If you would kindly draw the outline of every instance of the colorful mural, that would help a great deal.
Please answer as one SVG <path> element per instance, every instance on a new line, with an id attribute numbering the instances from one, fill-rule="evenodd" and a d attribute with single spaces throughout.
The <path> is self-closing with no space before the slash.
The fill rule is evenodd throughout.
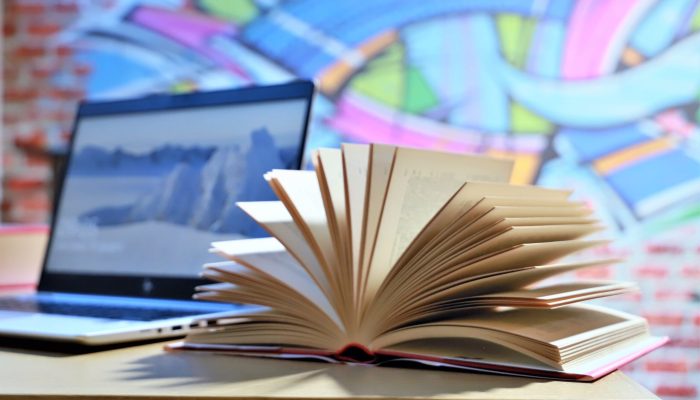
<path id="1" fill-rule="evenodd" d="M 630 261 L 620 269 L 602 271 L 598 276 L 641 280 L 643 291 L 639 298 L 618 300 L 619 305 L 647 315 L 658 330 L 679 340 L 663 354 L 678 354 L 686 343 L 691 349 L 682 353 L 689 370 L 688 383 L 700 375 L 700 241 L 700 0 L 445 0 L 430 2 L 416 0 L 330 1 L 306 0 L 285 1 L 271 0 L 133 0 L 111 2 L 107 9 L 89 12 L 58 39 L 76 49 L 76 58 L 93 66 L 87 94 L 93 98 L 113 98 L 166 90 L 180 91 L 285 81 L 299 77 L 315 79 L 319 89 L 308 146 L 335 146 L 342 142 L 382 142 L 495 155 L 516 159 L 516 182 L 575 188 L 575 195 L 595 206 L 618 240 L 605 251 L 627 256 Z M 663 393 L 663 370 L 647 383 Z M 662 317 L 670 313 L 680 313 L 682 321 L 677 326 Z"/>

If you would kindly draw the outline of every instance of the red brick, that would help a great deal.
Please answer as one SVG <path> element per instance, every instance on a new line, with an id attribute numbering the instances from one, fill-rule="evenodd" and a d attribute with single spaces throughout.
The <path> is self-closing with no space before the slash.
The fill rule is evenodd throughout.
<path id="1" fill-rule="evenodd" d="M 0 211 L 4 214 L 5 214 L 10 211 L 11 205 L 11 204 L 9 200 L 7 199 L 3 199 L 1 203 L 0 201 Z"/>
<path id="2" fill-rule="evenodd" d="M 58 71 L 52 69 L 39 67 L 36 67 L 31 70 L 31 74 L 33 78 L 39 80 L 43 80 L 48 78 L 54 75 Z"/>
<path id="3" fill-rule="evenodd" d="M 85 93 L 83 89 L 79 88 L 62 88 L 58 87 L 50 89 L 50 96 L 59 100 L 78 100 L 84 97 Z"/>
<path id="4" fill-rule="evenodd" d="M 5 181 L 5 186 L 10 190 L 21 190 L 38 189 L 42 189 L 46 187 L 46 182 L 40 179 L 24 178 L 20 178 L 8 177 Z"/>
<path id="5" fill-rule="evenodd" d="M 23 199 L 16 203 L 16 205 L 28 211 L 48 211 L 51 207 L 51 203 L 44 191 L 41 196 L 34 196 Z"/>
<path id="6" fill-rule="evenodd" d="M 61 26 L 57 24 L 53 23 L 45 22 L 47 23 L 38 23 L 32 24 L 28 26 L 27 31 L 29 34 L 43 37 L 50 36 L 57 34 L 61 30 Z"/>
<path id="7" fill-rule="evenodd" d="M 16 206 L 12 206 L 9 210 L 5 215 L 8 222 L 15 223 L 24 223 L 42 221 L 47 221 L 50 213 L 46 210 L 28 210 L 28 209 Z"/>
<path id="8" fill-rule="evenodd" d="M 661 360 L 648 360 L 645 364 L 646 370 L 652 372 L 668 372 L 685 373 L 689 371 L 689 367 L 686 360 L 677 360 L 673 361 Z"/>
<path id="9" fill-rule="evenodd" d="M 33 100 L 38 97 L 38 90 L 32 88 L 6 87 L 4 93 L 4 100 L 8 102 L 23 102 Z"/>
<path id="10" fill-rule="evenodd" d="M 40 166 L 45 167 L 49 167 L 50 165 L 50 160 L 45 156 L 32 155 L 28 155 L 26 159 L 26 162 L 27 166 L 34 167 L 38 167 Z"/>
<path id="11" fill-rule="evenodd" d="M 661 397 L 676 397 L 695 398 L 698 393 L 696 387 L 691 385 L 664 385 L 662 384 L 657 387 L 655 391 L 656 394 Z"/>
<path id="12" fill-rule="evenodd" d="M 670 313 L 657 312 L 653 313 L 644 313 L 643 316 L 648 320 L 651 325 L 670 326 L 679 326 L 683 324 L 684 319 L 684 315 L 680 313 Z"/>
<path id="13" fill-rule="evenodd" d="M 18 137 L 16 137 L 14 141 L 15 145 L 19 148 L 30 149 L 39 149 L 44 147 L 46 143 L 46 138 L 43 132 L 35 132 L 30 135 Z"/>
<path id="14" fill-rule="evenodd" d="M 17 32 L 17 28 L 16 24 L 7 22 L 5 22 L 3 26 L 3 35 L 6 37 L 14 36 Z"/>
<path id="15" fill-rule="evenodd" d="M 694 265 L 688 265 L 684 267 L 683 266 L 682 272 L 683 276 L 689 278 L 700 278 L 700 266 Z"/>
<path id="16" fill-rule="evenodd" d="M 639 291 L 633 291 L 635 292 L 626 293 L 619 295 L 615 297 L 616 300 L 634 302 L 632 303 L 637 303 L 641 301 L 643 296 L 643 294 Z"/>
<path id="17" fill-rule="evenodd" d="M 658 301 L 690 301 L 693 297 L 693 292 L 687 290 L 675 289 L 658 289 L 655 294 L 655 299 Z"/>
<path id="18" fill-rule="evenodd" d="M 74 54 L 74 50 L 69 46 L 65 45 L 60 45 L 55 48 L 56 55 L 60 57 L 68 57 L 73 55 Z"/>
<path id="19" fill-rule="evenodd" d="M 700 349 L 700 335 L 697 335 L 693 337 L 688 337 L 670 338 L 668 344 L 669 347 L 676 347 L 683 348 L 696 349 L 694 350 Z"/>
<path id="20" fill-rule="evenodd" d="M 3 67 L 3 73 L 2 75 L 7 87 L 7 82 L 12 82 L 16 81 L 21 74 L 23 70 L 18 66 L 13 64 L 15 63 L 10 64 L 6 62 Z"/>
<path id="21" fill-rule="evenodd" d="M 630 363 L 620 368 L 621 370 L 629 373 L 634 371 L 637 369 L 636 364 L 637 363 Z"/>
<path id="22" fill-rule="evenodd" d="M 31 121 L 35 121 L 33 122 L 39 121 L 40 115 L 38 114 L 40 114 L 39 110 L 35 107 L 29 107 L 24 110 L 23 120 L 28 122 Z M 39 132 L 38 132 L 33 135 L 38 135 L 41 133 Z M 29 137 L 24 137 L 25 140 Z M 43 145 L 43 143 L 40 144 Z"/>
<path id="23" fill-rule="evenodd" d="M 16 124 L 22 120 L 21 115 L 16 114 L 8 112 L 4 112 L 6 113 L 3 113 L 3 122 L 6 127 L 10 125 Z"/>
<path id="24" fill-rule="evenodd" d="M 613 277 L 613 273 L 612 268 L 608 266 L 603 266 L 605 267 L 600 267 L 584 269 L 576 271 L 576 276 L 580 278 L 589 279 L 610 279 Z"/>
<path id="25" fill-rule="evenodd" d="M 14 1 L 8 8 L 8 13 L 11 14 L 15 13 L 19 14 L 34 15 L 40 15 L 46 12 L 47 9 L 45 4 L 40 1 L 28 2 L 24 1 L 20 2 Z"/>
<path id="26" fill-rule="evenodd" d="M 55 122 L 68 123 L 72 122 L 74 118 L 74 113 L 70 112 L 62 111 L 57 111 L 43 112 L 42 119 Z"/>
<path id="27" fill-rule="evenodd" d="M 64 131 L 60 133 L 60 138 L 66 142 L 68 142 L 71 136 L 71 132 L 69 131 Z"/>
<path id="28" fill-rule="evenodd" d="M 625 258 L 628 254 L 628 249 L 622 249 L 618 248 L 608 245 L 597 247 L 590 250 L 590 254 L 601 257 L 610 258 Z"/>
<path id="29" fill-rule="evenodd" d="M 73 71 L 75 75 L 80 76 L 84 76 L 89 75 L 92 71 L 92 66 L 88 64 L 82 63 L 78 64 L 77 64 L 73 67 Z"/>
<path id="30" fill-rule="evenodd" d="M 54 5 L 54 10 L 61 13 L 76 13 L 79 11 L 79 7 L 77 3 L 74 1 L 61 1 Z"/>
<path id="31" fill-rule="evenodd" d="M 14 51 L 14 55 L 19 58 L 26 59 L 43 57 L 48 53 L 45 47 L 34 45 L 22 45 L 17 47 Z"/>
<path id="32" fill-rule="evenodd" d="M 675 245 L 668 243 L 660 243 L 656 244 L 647 244 L 646 249 L 647 252 L 653 254 L 682 254 L 685 250 L 680 246 Z"/>
<path id="33" fill-rule="evenodd" d="M 663 278 L 667 276 L 669 272 L 668 268 L 664 266 L 654 265 L 645 265 L 639 267 L 635 269 L 634 274 L 639 278 L 649 278 L 656 279 Z"/>

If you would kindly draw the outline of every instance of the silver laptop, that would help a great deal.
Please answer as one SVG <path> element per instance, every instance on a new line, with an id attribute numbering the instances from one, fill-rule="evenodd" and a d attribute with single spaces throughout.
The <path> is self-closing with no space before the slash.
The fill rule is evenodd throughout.
<path id="1" fill-rule="evenodd" d="M 203 263 L 221 260 L 207 252 L 211 241 L 267 236 L 265 232 L 235 206 L 236 201 L 276 199 L 262 176 L 272 168 L 300 168 L 313 94 L 313 84 L 301 81 L 281 85 L 180 95 L 158 96 L 123 101 L 82 103 L 79 107 L 62 184 L 57 194 L 51 233 L 37 294 L 0 297 L 0 335 L 66 341 L 95 345 L 181 335 L 209 318 L 250 310 L 249 306 L 213 303 L 191 300 L 194 287 L 205 282 L 198 278 Z"/>

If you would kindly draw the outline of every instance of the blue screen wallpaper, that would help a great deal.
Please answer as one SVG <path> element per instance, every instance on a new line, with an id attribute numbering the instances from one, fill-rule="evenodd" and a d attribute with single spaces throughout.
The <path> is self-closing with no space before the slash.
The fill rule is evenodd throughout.
<path id="1" fill-rule="evenodd" d="M 53 272 L 80 272 L 94 274 L 197 277 L 204 262 L 220 261 L 220 257 L 207 252 L 211 241 L 268 236 L 266 232 L 235 205 L 237 201 L 272 200 L 277 198 L 262 176 L 271 169 L 294 169 L 300 164 L 304 123 L 308 102 L 304 99 L 283 100 L 104 115 L 84 115 L 77 127 L 57 215 L 47 266 Z"/>

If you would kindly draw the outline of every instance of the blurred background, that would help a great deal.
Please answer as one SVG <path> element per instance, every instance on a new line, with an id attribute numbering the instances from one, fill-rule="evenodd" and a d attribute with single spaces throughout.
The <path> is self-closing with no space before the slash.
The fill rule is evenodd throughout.
<path id="1" fill-rule="evenodd" d="M 655 334 L 671 336 L 671 344 L 625 368 L 628 374 L 663 398 L 700 398 L 700 0 L 374 0 L 370 2 L 348 0 L 3 0 L 3 117 L 0 174 L 2 178 L 0 221 L 41 224 L 50 220 L 55 173 L 61 169 L 77 102 L 81 99 L 110 99 L 138 96 L 155 92 L 187 92 L 311 78 L 319 84 L 308 147 L 335 146 L 342 142 L 379 142 L 492 155 L 516 160 L 516 182 L 571 188 L 577 198 L 589 203 L 608 226 L 615 241 L 599 252 L 628 259 L 624 264 L 578 273 L 583 278 L 635 280 L 642 289 L 639 294 L 604 301 L 608 304 L 647 317 Z"/>

